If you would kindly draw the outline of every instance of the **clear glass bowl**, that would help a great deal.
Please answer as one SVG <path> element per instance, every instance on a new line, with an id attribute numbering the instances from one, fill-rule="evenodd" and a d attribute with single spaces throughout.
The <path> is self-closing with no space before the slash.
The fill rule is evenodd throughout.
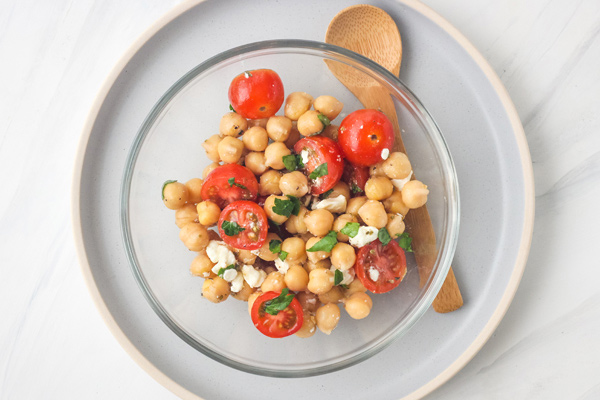
<path id="1" fill-rule="evenodd" d="M 429 308 L 447 273 L 456 245 L 459 222 L 459 205 L 457 181 L 453 162 L 440 131 L 423 105 L 398 78 L 368 59 L 345 49 L 317 42 L 294 40 L 277 40 L 250 44 L 229 50 L 204 62 L 186 74 L 167 91 L 153 108 L 138 132 L 129 155 L 122 184 L 121 217 L 123 236 L 131 267 L 140 287 L 154 310 L 172 330 L 195 349 L 222 363 L 247 372 L 275 377 L 301 377 L 327 373 L 355 364 L 372 356 L 406 333 Z M 201 177 L 203 169 L 210 163 L 202 147 L 204 140 L 217 132 L 221 116 L 230 109 L 227 93 L 231 79 L 242 71 L 263 68 L 273 69 L 281 76 L 286 92 L 305 91 L 316 97 L 322 94 L 332 95 L 344 103 L 343 113 L 333 122 L 338 124 L 346 114 L 363 107 L 357 99 L 329 70 L 337 66 L 357 74 L 364 80 L 384 87 L 393 98 L 406 148 L 416 174 L 430 189 L 428 206 L 437 240 L 437 257 L 430 276 L 421 287 L 414 255 L 407 253 L 408 271 L 400 286 L 388 294 L 372 295 L 374 305 L 370 315 L 364 320 L 352 320 L 343 310 L 339 326 L 328 336 L 319 332 L 307 340 L 293 336 L 283 339 L 270 339 L 259 333 L 251 322 L 246 303 L 231 298 L 220 304 L 212 304 L 201 297 L 202 278 L 190 276 L 189 266 L 195 254 L 187 250 L 178 238 L 179 230 L 174 222 L 174 212 L 165 208 L 161 201 L 160 188 L 165 180 L 176 179 L 184 182 L 194 177 Z"/>

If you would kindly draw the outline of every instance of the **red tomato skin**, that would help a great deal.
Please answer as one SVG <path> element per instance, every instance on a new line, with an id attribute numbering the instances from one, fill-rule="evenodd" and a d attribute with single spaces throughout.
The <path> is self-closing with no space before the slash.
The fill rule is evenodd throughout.
<path id="1" fill-rule="evenodd" d="M 344 170 L 344 164 L 342 151 L 336 142 L 328 137 L 317 135 L 318 136 L 306 137 L 298 141 L 294 146 L 294 151 L 299 155 L 303 149 L 308 149 L 312 152 L 305 167 L 308 176 L 316 167 L 327 162 L 328 174 L 322 177 L 319 185 L 311 185 L 311 193 L 314 195 L 322 194 L 332 188 L 340 179 Z"/>
<path id="2" fill-rule="evenodd" d="M 344 171 L 342 176 L 342 180 L 348 184 L 351 190 L 351 194 L 355 194 L 352 190 L 354 185 L 358 187 L 364 193 L 366 183 L 370 176 L 370 172 L 368 167 L 354 165 L 346 161 Z"/>
<path id="3" fill-rule="evenodd" d="M 385 293 L 390 291 L 397 287 L 403 279 L 407 270 L 405 252 L 395 240 L 391 240 L 385 247 L 378 239 L 360 248 L 357 255 L 356 262 L 354 266 L 356 275 L 366 289 L 374 293 Z M 373 265 L 379 272 L 379 277 L 376 283 L 371 279 L 367 270 Z M 393 260 L 387 258 L 381 262 L 381 251 L 382 249 L 393 257 Z M 371 251 L 375 251 L 378 258 L 371 260 L 369 254 Z M 387 268 L 381 268 L 383 262 Z"/>
<path id="4" fill-rule="evenodd" d="M 216 168 L 208 174 L 204 182 L 201 191 L 201 196 L 203 200 L 210 200 L 216 203 L 222 209 L 232 202 L 240 200 L 256 200 L 258 192 L 258 182 L 254 174 L 248 168 L 235 164 L 226 164 Z M 247 191 L 235 185 L 231 186 L 228 182 L 228 179 L 232 177 L 235 178 L 235 182 L 246 187 Z"/>
<path id="5" fill-rule="evenodd" d="M 269 69 L 260 69 L 245 72 L 240 74 L 233 79 L 230 85 L 228 93 L 229 101 L 236 112 L 245 118 L 252 119 L 258 119 L 271 117 L 280 109 L 284 99 L 284 88 L 281 79 L 277 73 Z"/>
<path id="6" fill-rule="evenodd" d="M 256 250 L 262 247 L 266 240 L 269 226 L 266 214 L 260 206 L 254 202 L 250 201 L 236 201 L 228 205 L 221 213 L 217 227 L 220 235 L 222 239 L 226 244 L 238 249 L 249 250 Z M 222 227 L 223 222 L 227 220 L 232 211 L 237 211 L 238 215 L 237 223 L 246 229 L 235 236 L 230 236 L 226 235 Z M 256 225 L 259 228 L 257 240 L 250 243 L 246 236 L 251 229 L 247 221 L 245 212 L 253 212 L 257 217 Z"/>
<path id="7" fill-rule="evenodd" d="M 274 298 L 278 297 L 280 293 L 272 291 L 264 293 L 257 298 L 254 303 L 252 308 L 251 315 L 252 320 L 256 328 L 265 335 L 272 338 L 281 338 L 289 336 L 295 333 L 302 327 L 303 321 L 303 311 L 299 301 L 295 297 L 287 308 L 274 317 L 266 313 L 265 312 L 261 318 L 259 311 L 263 303 Z M 285 313 L 289 310 L 292 310 L 295 314 L 296 321 L 293 326 L 287 329 L 277 326 L 278 317 L 282 316 L 285 317 Z"/>
<path id="8" fill-rule="evenodd" d="M 392 151 L 395 139 L 393 127 L 388 118 L 380 111 L 369 109 L 361 109 L 353 112 L 344 118 L 338 130 L 338 141 L 346 159 L 356 166 L 370 166 L 383 161 L 381 154 L 383 149 L 388 149 Z"/>

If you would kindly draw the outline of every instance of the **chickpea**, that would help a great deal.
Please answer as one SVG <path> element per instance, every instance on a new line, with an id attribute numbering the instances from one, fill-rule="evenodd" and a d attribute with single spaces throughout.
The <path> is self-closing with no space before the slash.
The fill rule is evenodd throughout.
<path id="1" fill-rule="evenodd" d="M 246 148 L 252 151 L 263 151 L 267 148 L 269 138 L 266 130 L 259 126 L 255 126 L 248 129 L 244 134 L 242 138 L 243 143 Z"/>
<path id="2" fill-rule="evenodd" d="M 404 217 L 408 213 L 409 209 L 404 203 L 402 199 L 402 192 L 398 190 L 394 190 L 391 196 L 387 199 L 383 201 L 384 207 L 388 213 L 397 214 L 402 214 Z"/>
<path id="3" fill-rule="evenodd" d="M 291 152 L 284 143 L 280 142 L 276 142 L 269 144 L 265 150 L 265 163 L 267 166 L 277 170 L 285 169 L 282 158 L 286 156 L 291 154 Z"/>
<path id="4" fill-rule="evenodd" d="M 312 105 L 313 101 L 313 97 L 307 93 L 303 92 L 294 92 L 289 94 L 286 100 L 284 108 L 284 115 L 288 118 L 293 121 L 297 121 L 300 117 L 302 115 L 309 110 Z"/>
<path id="5" fill-rule="evenodd" d="M 252 314 L 252 308 L 256 299 L 261 295 L 264 294 L 260 291 L 256 291 L 253 293 L 249 295 L 247 302 L 248 300 L 248 310 L 249 314 Z"/>
<path id="6" fill-rule="evenodd" d="M 218 150 L 218 146 L 222 139 L 219 135 L 213 135 L 203 142 L 203 146 L 209 159 L 215 162 L 220 162 L 221 160 Z"/>
<path id="7" fill-rule="evenodd" d="M 374 200 L 368 200 L 359 210 L 358 214 L 367 225 L 374 227 L 379 229 L 385 227 L 387 223 L 387 215 L 384 208 L 383 204 L 381 202 Z"/>
<path id="8" fill-rule="evenodd" d="M 420 181 L 416 180 L 412 180 L 405 184 L 402 190 L 402 199 L 405 205 L 411 209 L 418 208 L 422 206 L 427 202 L 427 198 L 429 193 L 427 186 Z"/>
<path id="9" fill-rule="evenodd" d="M 291 132 L 292 128 L 292 122 L 290 119 L 283 116 L 274 116 L 270 117 L 267 123 L 266 130 L 270 139 L 276 142 L 285 142 L 288 138 Z"/>
<path id="10" fill-rule="evenodd" d="M 186 204 L 175 212 L 176 225 L 181 228 L 185 225 L 190 222 L 197 222 L 198 215 L 196 210 L 196 206 L 193 204 Z"/>
<path id="11" fill-rule="evenodd" d="M 162 191 L 163 202 L 168 209 L 176 210 L 182 207 L 188 202 L 189 196 L 187 187 L 183 184 L 177 181 L 173 181 L 164 185 Z"/>
<path id="12" fill-rule="evenodd" d="M 278 195 L 282 193 L 279 187 L 279 183 L 282 176 L 281 172 L 274 170 L 268 170 L 260 176 L 259 181 L 259 193 L 261 196 L 274 195 Z"/>
<path id="13" fill-rule="evenodd" d="M 265 156 L 263 152 L 249 152 L 245 158 L 245 166 L 249 169 L 256 175 L 262 175 L 268 169 L 265 163 Z"/>
<path id="14" fill-rule="evenodd" d="M 316 313 L 316 319 L 318 328 L 324 333 L 328 335 L 334 330 L 338 323 L 340 318 L 340 310 L 338 306 L 334 303 L 330 303 L 320 307 Z"/>
<path id="15" fill-rule="evenodd" d="M 345 289 L 345 297 L 349 297 L 353 294 L 359 292 L 366 292 L 367 290 L 359 279 L 355 279 L 349 284 L 348 289 Z"/>
<path id="16" fill-rule="evenodd" d="M 287 221 L 288 217 L 278 214 L 273 211 L 276 199 L 284 200 L 288 200 L 287 197 L 283 196 L 270 195 L 265 201 L 264 205 L 264 209 L 266 214 L 269 219 L 278 224 L 281 224 Z"/>
<path id="17" fill-rule="evenodd" d="M 294 146 L 301 138 L 302 137 L 298 130 L 295 122 L 292 123 L 292 128 L 288 137 L 284 143 L 289 148 L 293 148 Z"/>
<path id="18" fill-rule="evenodd" d="M 323 209 L 318 209 L 309 212 L 305 217 L 304 220 L 305 223 L 309 232 L 316 236 L 324 236 L 331 230 L 333 223 L 334 219 L 333 215 L 330 211 Z"/>
<path id="19" fill-rule="evenodd" d="M 403 233 L 405 229 L 405 224 L 401 215 L 397 214 L 388 214 L 388 222 L 386 228 L 391 237 L 395 238 Z"/>
<path id="20" fill-rule="evenodd" d="M 285 223 L 285 227 L 288 232 L 292 234 L 302 234 L 308 232 L 304 219 L 308 211 L 306 207 L 301 206 L 299 211 L 298 216 L 292 214 Z"/>
<path id="21" fill-rule="evenodd" d="M 319 300 L 324 304 L 333 303 L 339 303 L 344 297 L 343 291 L 342 290 L 340 286 L 333 286 L 328 292 L 321 294 L 317 295 L 319 296 Z"/>
<path id="22" fill-rule="evenodd" d="M 332 250 L 331 255 L 331 262 L 334 267 L 342 271 L 346 271 L 353 267 L 356 260 L 356 254 L 353 246 L 345 243 L 337 243 Z"/>
<path id="23" fill-rule="evenodd" d="M 331 124 L 330 123 L 321 133 L 321 135 L 329 138 L 335 141 L 337 141 L 338 136 L 338 132 L 339 126 Z"/>
<path id="24" fill-rule="evenodd" d="M 277 234 L 273 233 L 269 233 L 265 242 L 261 248 L 259 250 L 258 258 L 259 256 L 262 260 L 269 261 L 274 261 L 279 256 L 278 253 L 272 253 L 269 248 L 269 243 L 273 240 L 277 240 L 281 241 L 281 239 Z"/>
<path id="25" fill-rule="evenodd" d="M 264 293 L 270 291 L 281 292 L 286 286 L 283 274 L 277 271 L 273 271 L 268 274 L 261 286 L 261 291 Z"/>
<path id="26" fill-rule="evenodd" d="M 256 289 L 249 286 L 247 282 L 246 283 L 244 280 L 242 289 L 238 292 L 236 293 L 232 293 L 232 297 L 238 300 L 243 301 L 248 301 L 249 297 L 256 291 Z"/>
<path id="27" fill-rule="evenodd" d="M 213 263 L 205 253 L 199 253 L 192 262 L 190 267 L 190 271 L 193 276 L 197 276 L 207 278 L 215 274 L 211 271 L 215 264 Z"/>
<path id="28" fill-rule="evenodd" d="M 248 124 L 248 128 L 254 127 L 256 126 L 264 128 L 266 128 L 266 123 L 267 125 L 268 118 L 263 118 L 259 119 L 252 119 L 247 121 Z"/>
<path id="29" fill-rule="evenodd" d="M 316 263 L 329 257 L 330 257 L 331 253 L 330 252 L 322 251 L 314 251 L 312 252 L 308 251 L 309 249 L 322 239 L 322 237 L 310 237 L 306 242 L 307 257 L 311 262 Z"/>
<path id="30" fill-rule="evenodd" d="M 298 197 L 302 197 L 308 193 L 308 181 L 306 176 L 302 172 L 298 171 L 287 173 L 282 176 L 279 182 L 279 188 L 283 194 Z"/>
<path id="31" fill-rule="evenodd" d="M 211 201 L 208 200 L 198 203 L 197 207 L 198 222 L 205 226 L 211 226 L 217 223 L 219 219 L 221 210 L 218 205 Z"/>
<path id="32" fill-rule="evenodd" d="M 347 213 L 341 215 L 335 219 L 332 229 L 337 232 L 337 240 L 340 242 L 348 242 L 350 238 L 346 235 L 339 232 L 345 227 L 347 223 L 352 222 L 358 222 L 356 216 Z"/>
<path id="33" fill-rule="evenodd" d="M 217 276 L 213 278 L 209 278 L 204 281 L 202 288 L 202 295 L 208 300 L 214 303 L 219 303 L 227 299 L 230 293 L 230 287 L 228 282 L 221 278 Z"/>
<path id="34" fill-rule="evenodd" d="M 350 199 L 350 190 L 348 185 L 344 182 L 340 181 L 332 188 L 332 191 L 328 198 L 334 198 L 340 195 L 343 195 L 346 199 L 347 203 Z"/>
<path id="35" fill-rule="evenodd" d="M 318 297 L 319 296 L 315 294 L 307 291 L 302 291 L 297 294 L 296 297 L 300 303 L 303 309 L 304 310 L 310 313 L 315 313 L 318 308 L 320 304 Z"/>
<path id="36" fill-rule="evenodd" d="M 252 265 L 256 262 L 257 255 L 253 254 L 250 250 L 239 249 L 233 248 L 232 250 L 240 263 L 248 265 Z"/>
<path id="37" fill-rule="evenodd" d="M 349 297 L 345 302 L 344 306 L 346 311 L 351 318 L 356 319 L 362 319 L 368 316 L 371 310 L 373 305 L 372 300 L 366 293 L 362 292 L 356 292 Z"/>
<path id="38" fill-rule="evenodd" d="M 303 323 L 301 327 L 295 334 L 297 336 L 301 338 L 307 338 L 313 336 L 316 332 L 316 317 L 308 312 L 303 312 Z"/>
<path id="39" fill-rule="evenodd" d="M 327 258 L 312 262 L 314 261 L 310 261 L 310 260 L 304 264 L 305 269 L 310 273 L 312 270 L 320 268 L 323 269 L 327 269 L 329 270 L 331 266 L 331 261 Z"/>
<path id="40" fill-rule="evenodd" d="M 219 129 L 221 135 L 226 136 L 238 137 L 245 131 L 247 130 L 248 125 L 247 120 L 240 115 L 234 112 L 229 112 L 222 117 L 220 122 Z"/>
<path id="41" fill-rule="evenodd" d="M 301 135 L 306 136 L 310 136 L 315 135 L 321 132 L 326 127 L 323 123 L 319 118 L 319 113 L 313 110 L 309 110 L 300 116 L 298 120 L 297 128 Z"/>
<path id="42" fill-rule="evenodd" d="M 281 245 L 281 250 L 288 253 L 286 260 L 289 264 L 299 263 L 303 263 L 307 258 L 304 240 L 298 237 L 292 237 L 285 239 Z"/>
<path id="43" fill-rule="evenodd" d="M 325 269 L 317 268 L 309 273 L 309 279 L 307 287 L 309 291 L 318 295 L 325 293 L 331 290 L 334 285 L 334 274 L 332 271 Z"/>
<path id="44" fill-rule="evenodd" d="M 188 197 L 189 195 L 188 202 L 191 203 L 199 203 L 202 199 L 201 195 L 201 191 L 203 180 L 199 178 L 193 178 L 185 183 L 185 185 L 188 191 Z"/>
<path id="45" fill-rule="evenodd" d="M 394 152 L 389 155 L 388 159 L 383 162 L 382 165 L 383 172 L 391 179 L 403 179 L 409 176 L 412 170 L 411 164 L 408 158 L 405 153 L 399 152 Z"/>
<path id="46" fill-rule="evenodd" d="M 243 142 L 233 137 L 226 136 L 219 142 L 218 146 L 218 150 L 219 156 L 222 161 L 226 163 L 237 163 L 241 158 L 244 147 Z"/>
<path id="47" fill-rule="evenodd" d="M 286 273 L 284 277 L 284 281 L 287 286 L 290 290 L 297 291 L 302 291 L 306 289 L 308 284 L 309 279 L 309 275 L 303 267 L 299 265 L 292 265 Z"/>
<path id="48" fill-rule="evenodd" d="M 351 214 L 352 215 L 357 216 L 358 214 L 359 209 L 367 202 L 368 198 L 365 196 L 361 196 L 359 197 L 355 197 L 351 199 L 350 200 L 347 205 L 346 212 L 347 214 Z"/>
<path id="49" fill-rule="evenodd" d="M 313 106 L 315 110 L 324 115 L 330 120 L 334 120 L 339 114 L 343 108 L 343 104 L 335 98 L 331 96 L 325 95 L 317 97 L 314 101 Z"/>
<path id="50" fill-rule="evenodd" d="M 202 225 L 198 223 L 190 222 L 183 227 L 180 231 L 179 236 L 181 240 L 188 249 L 192 251 L 200 252 L 205 250 L 208 245 L 209 241 L 209 237 L 207 229 Z"/>
<path id="51" fill-rule="evenodd" d="M 383 169 L 383 162 L 384 161 L 380 162 L 371 166 L 370 169 L 370 175 L 371 177 L 376 176 L 386 176 L 386 175 Z"/>
<path id="52" fill-rule="evenodd" d="M 365 193 L 367 197 L 371 200 L 382 200 L 386 199 L 392 195 L 394 187 L 390 180 L 386 177 L 380 176 L 375 176 L 377 177 L 372 177 L 366 182 L 365 187 Z"/>
<path id="53" fill-rule="evenodd" d="M 203 172 L 202 177 L 203 175 L 203 179 L 206 179 L 209 174 L 215 169 L 220 166 L 220 164 L 216 162 L 213 162 L 204 169 Z"/>

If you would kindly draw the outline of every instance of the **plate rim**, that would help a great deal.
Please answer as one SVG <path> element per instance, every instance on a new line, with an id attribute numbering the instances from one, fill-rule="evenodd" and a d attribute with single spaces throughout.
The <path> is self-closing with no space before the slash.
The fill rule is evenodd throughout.
<path id="1" fill-rule="evenodd" d="M 443 371 L 419 388 L 401 399 L 409 400 L 422 398 L 444 384 L 463 368 L 481 349 L 491 336 L 506 313 L 515 295 L 524 272 L 532 240 L 535 211 L 535 194 L 532 162 L 524 130 L 516 109 L 506 89 L 496 73 L 484 57 L 464 35 L 448 21 L 431 8 L 418 0 L 394 0 L 398 3 L 413 9 L 437 25 L 458 43 L 467 53 L 483 73 L 495 91 L 508 117 L 518 147 L 522 168 L 524 184 L 524 223 L 514 267 L 504 293 L 490 318 L 477 336 L 462 354 Z M 98 311 L 112 334 L 121 346 L 138 365 L 155 380 L 176 395 L 183 399 L 204 400 L 200 396 L 183 387 L 149 361 L 131 341 L 116 322 L 104 300 L 95 281 L 85 249 L 81 220 L 80 193 L 85 154 L 98 114 L 115 82 L 128 63 L 149 40 L 164 27 L 178 17 L 206 0 L 185 0 L 170 9 L 155 21 L 140 35 L 134 41 L 122 55 L 104 80 L 87 115 L 76 151 L 71 188 L 71 220 L 76 252 L 82 274 L 87 288 Z"/>

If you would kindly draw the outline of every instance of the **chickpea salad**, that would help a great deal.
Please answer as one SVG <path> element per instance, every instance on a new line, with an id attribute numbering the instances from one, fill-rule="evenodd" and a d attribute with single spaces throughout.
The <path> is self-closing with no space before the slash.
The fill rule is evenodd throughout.
<path id="1" fill-rule="evenodd" d="M 370 293 L 386 293 L 398 287 L 407 272 L 405 251 L 411 251 L 411 237 L 405 232 L 404 218 L 410 210 L 424 206 L 429 192 L 426 185 L 414 179 L 411 164 L 406 154 L 393 151 L 395 138 L 392 123 L 381 111 L 370 109 L 357 110 L 347 114 L 338 125 L 331 124 L 342 112 L 343 104 L 333 96 L 321 95 L 315 98 L 304 92 L 293 92 L 285 96 L 282 80 L 275 71 L 268 68 L 242 72 L 232 80 L 228 93 L 231 109 L 220 119 L 219 132 L 205 141 L 203 146 L 209 159 L 213 161 L 202 173 L 202 178 L 194 178 L 184 183 L 168 179 L 162 186 L 162 199 L 167 208 L 174 210 L 180 238 L 189 250 L 197 253 L 191 264 L 191 275 L 204 278 L 201 295 L 210 302 L 219 303 L 231 297 L 247 302 L 252 323 L 264 336 L 279 338 L 295 335 L 304 338 L 313 336 L 319 330 L 329 335 L 341 319 L 341 306 L 352 319 L 364 319 L 370 314 L 373 304 Z M 284 115 L 276 115 L 282 107 Z"/>

